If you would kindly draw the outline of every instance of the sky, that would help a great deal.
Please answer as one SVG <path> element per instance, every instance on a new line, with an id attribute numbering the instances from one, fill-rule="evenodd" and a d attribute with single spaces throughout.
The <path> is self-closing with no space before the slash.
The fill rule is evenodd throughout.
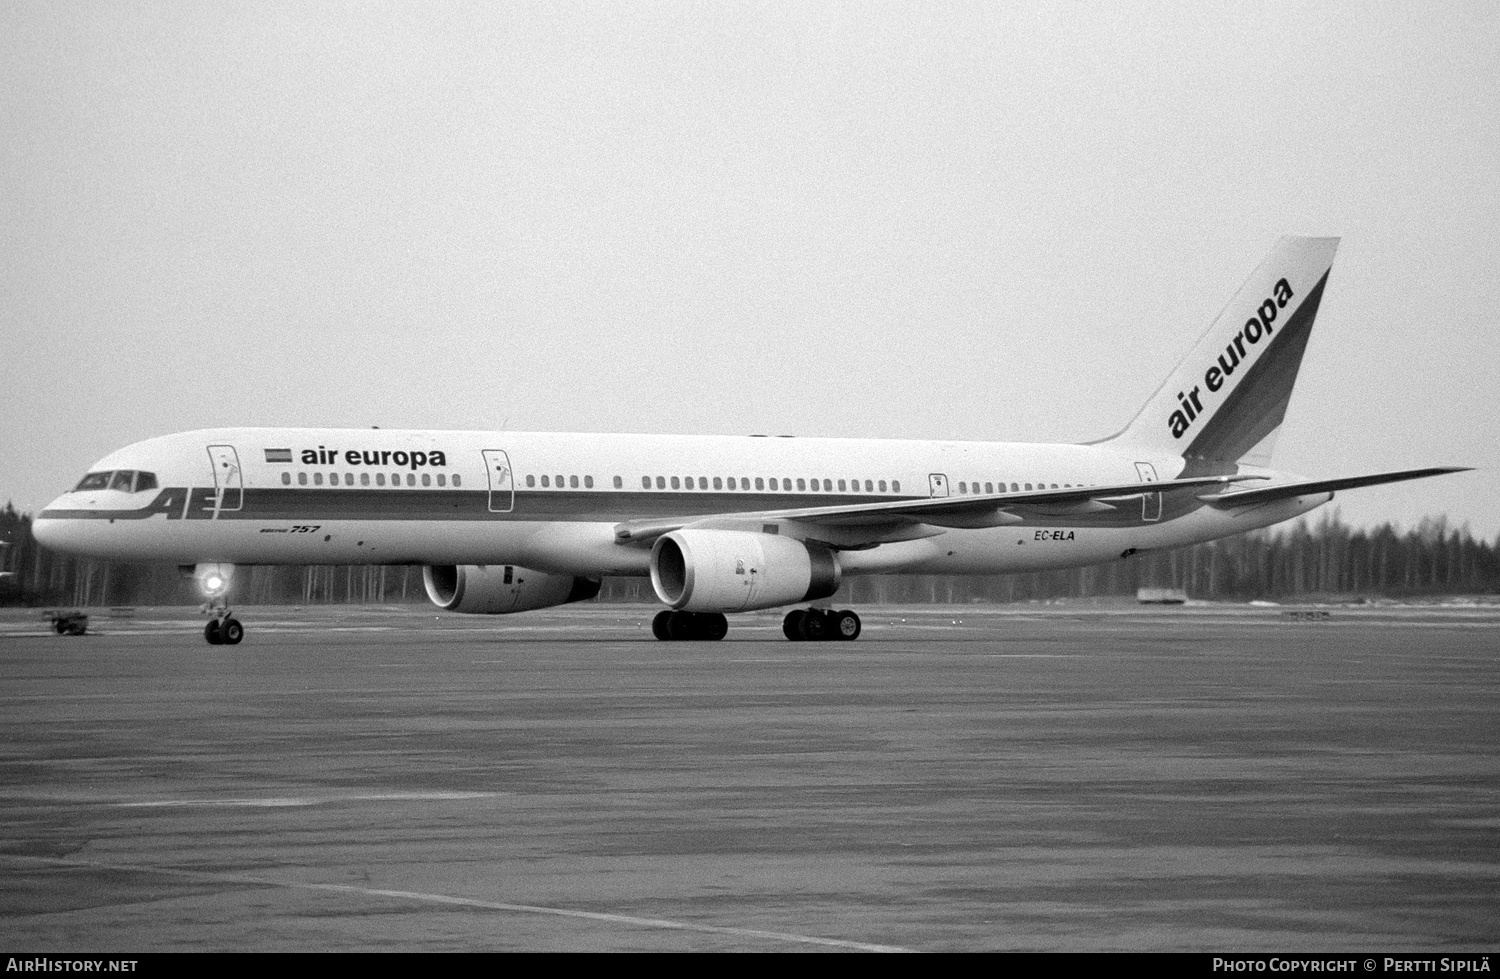
<path id="1" fill-rule="evenodd" d="M 1490 540 L 1500 534 L 1500 328 L 1500 4 L 926 3 L 108 3 L 25 0 L 0 6 L 0 327 L 10 361 L 0 393 L 0 499 L 35 513 L 113 448 L 170 431 L 234 425 L 714 433 L 1071 442 L 1098 439 L 1123 427 L 1283 233 L 1343 237 L 1277 448 L 1275 466 L 1319 478 L 1434 465 L 1476 466 L 1477 472 L 1340 494 L 1333 505 L 1356 526 L 1440 515 Z"/>

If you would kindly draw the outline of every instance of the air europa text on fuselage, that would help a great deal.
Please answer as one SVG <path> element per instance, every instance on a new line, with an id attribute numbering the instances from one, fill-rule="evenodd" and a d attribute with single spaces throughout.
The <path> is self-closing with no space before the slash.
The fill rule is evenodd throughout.
<path id="1" fill-rule="evenodd" d="M 1283 277 L 1275 285 L 1272 296 L 1262 302 L 1256 312 L 1232 338 L 1222 354 L 1218 355 L 1216 364 L 1210 366 L 1204 374 L 1203 386 L 1210 392 L 1219 392 L 1229 377 L 1244 363 L 1248 364 L 1251 354 L 1246 345 L 1254 346 L 1263 338 L 1270 338 L 1279 308 L 1283 310 L 1294 294 L 1287 280 Z M 1168 421 L 1173 438 L 1180 439 L 1204 410 L 1200 387 L 1195 386 L 1188 391 L 1178 393 L 1179 409 L 1173 412 Z"/>
<path id="2" fill-rule="evenodd" d="M 385 450 L 347 450 L 331 449 L 321 445 L 314 449 L 303 449 L 299 457 L 304 465 L 335 465 L 342 462 L 350 466 L 388 466 L 409 467 L 412 471 L 424 466 L 435 467 L 447 467 L 445 453 L 440 450 L 425 451 Z"/>

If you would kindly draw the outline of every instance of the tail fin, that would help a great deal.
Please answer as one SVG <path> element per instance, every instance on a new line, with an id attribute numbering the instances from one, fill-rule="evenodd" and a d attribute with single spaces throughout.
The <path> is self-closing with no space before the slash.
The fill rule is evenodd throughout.
<path id="1" fill-rule="evenodd" d="M 1283 237 L 1168 378 L 1125 429 L 1107 442 L 1139 451 L 1184 456 L 1191 471 L 1233 472 L 1237 463 L 1268 465 L 1340 239 Z"/>

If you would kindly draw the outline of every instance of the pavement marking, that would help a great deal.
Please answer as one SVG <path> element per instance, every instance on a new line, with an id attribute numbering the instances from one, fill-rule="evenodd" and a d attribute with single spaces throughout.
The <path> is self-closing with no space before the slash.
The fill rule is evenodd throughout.
<path id="1" fill-rule="evenodd" d="M 349 795 L 214 799 L 171 799 L 117 802 L 110 805 L 121 808 L 185 807 L 244 807 L 267 808 L 300 807 L 334 803 L 372 801 L 463 801 L 498 797 L 503 793 L 489 792 L 440 792 L 407 792 Z"/>
<path id="2" fill-rule="evenodd" d="M 869 952 L 913 952 L 903 947 L 756 929 L 698 924 L 667 919 L 490 901 L 423 892 L 284 880 L 245 874 L 204 872 L 137 864 L 36 857 L 3 854 L 0 859 L 11 863 L 157 874 L 208 882 L 242 884 L 353 895 L 517 913 L 553 916 L 656 929 L 682 931 L 830 947 Z"/>

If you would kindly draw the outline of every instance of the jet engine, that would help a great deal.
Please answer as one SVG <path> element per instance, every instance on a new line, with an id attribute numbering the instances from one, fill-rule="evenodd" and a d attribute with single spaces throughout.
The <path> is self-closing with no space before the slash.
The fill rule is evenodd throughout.
<path id="1" fill-rule="evenodd" d="M 568 575 L 549 574 L 513 565 L 424 566 L 423 579 L 427 594 L 433 603 L 447 611 L 478 614 L 504 614 L 539 609 L 593 598 L 600 592 L 601 581 Z"/>
<path id="2" fill-rule="evenodd" d="M 728 612 L 763 609 L 830 596 L 839 588 L 842 572 L 835 554 L 825 547 L 786 537 L 744 531 L 683 529 L 661 536 L 654 544 L 650 561 L 651 581 L 658 598 L 676 610 L 694 612 Z"/>

